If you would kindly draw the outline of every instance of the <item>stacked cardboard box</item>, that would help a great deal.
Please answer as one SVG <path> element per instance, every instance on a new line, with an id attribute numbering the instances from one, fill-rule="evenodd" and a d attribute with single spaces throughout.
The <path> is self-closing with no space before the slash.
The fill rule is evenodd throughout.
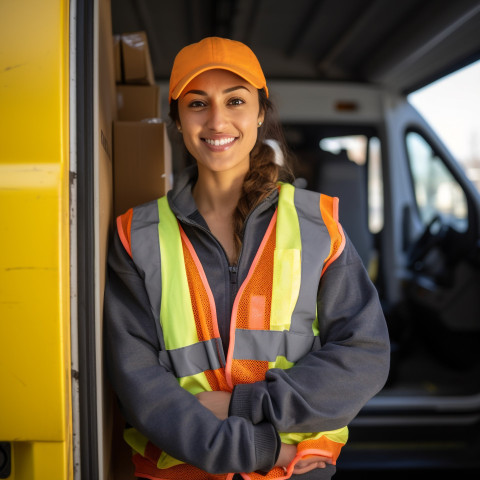
<path id="1" fill-rule="evenodd" d="M 160 93 L 159 88 L 155 83 L 152 64 L 148 46 L 147 37 L 143 31 L 115 36 L 115 49 L 114 57 L 115 59 L 117 104 L 118 120 L 134 121 L 161 117 L 160 105 Z"/>
<path id="2" fill-rule="evenodd" d="M 116 36 L 114 40 L 114 48 L 117 107 L 118 120 L 114 124 L 113 134 L 114 138 L 114 210 L 117 215 L 136 205 L 150 201 L 162 196 L 171 188 L 171 148 L 167 133 L 166 124 L 161 121 L 160 98 L 160 91 L 154 80 L 153 70 L 146 36 L 143 31 Z"/>
<path id="3" fill-rule="evenodd" d="M 117 215 L 136 205 L 156 199 L 163 195 L 170 189 L 171 164 L 171 149 L 165 123 L 133 122 L 114 122 L 114 140 L 115 154 L 114 175 L 115 207 Z"/>
<path id="4" fill-rule="evenodd" d="M 155 85 L 150 86 L 142 85 L 117 85 L 116 89 L 117 97 L 117 108 L 118 120 L 132 121 L 141 120 L 146 120 L 152 118 L 160 118 L 160 94 L 159 87 Z"/>

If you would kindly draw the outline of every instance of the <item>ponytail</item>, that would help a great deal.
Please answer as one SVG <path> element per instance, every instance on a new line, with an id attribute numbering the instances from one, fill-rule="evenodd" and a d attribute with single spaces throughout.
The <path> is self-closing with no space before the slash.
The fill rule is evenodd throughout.
<path id="1" fill-rule="evenodd" d="M 245 220 L 250 211 L 276 190 L 278 181 L 292 182 L 294 177 L 288 162 L 289 155 L 281 126 L 277 118 L 273 104 L 267 97 L 263 88 L 259 93 L 260 112 L 264 112 L 264 121 L 259 130 L 256 143 L 250 155 L 250 168 L 244 179 L 240 198 L 233 214 L 234 241 L 237 259 L 242 245 L 242 236 Z M 276 150 L 269 145 L 272 141 L 277 145 Z"/>

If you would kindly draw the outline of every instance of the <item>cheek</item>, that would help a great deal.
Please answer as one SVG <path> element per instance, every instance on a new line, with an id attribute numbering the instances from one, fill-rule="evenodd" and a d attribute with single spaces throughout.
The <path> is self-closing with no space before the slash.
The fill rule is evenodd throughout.
<path id="1" fill-rule="evenodd" d="M 258 121 L 256 117 L 252 117 L 249 121 L 245 123 L 245 130 L 243 131 L 247 132 L 247 135 L 249 139 L 252 143 L 252 148 L 255 143 L 257 139 L 258 135 L 258 124 L 257 126 Z"/>
<path id="2" fill-rule="evenodd" d="M 190 113 L 185 105 L 179 104 L 178 107 L 178 118 L 177 123 L 181 125 L 182 129 L 183 130 L 185 126 L 186 128 L 191 122 L 191 117 Z"/>
<path id="3" fill-rule="evenodd" d="M 187 145 L 192 143 L 192 139 L 198 134 L 198 127 L 189 115 L 179 115 L 179 120 L 181 128 L 184 143 Z"/>
<path id="4" fill-rule="evenodd" d="M 195 144 L 190 136 L 184 132 L 183 137 L 183 142 L 185 146 L 185 147 L 191 155 L 195 157 L 195 153 L 197 148 Z"/>

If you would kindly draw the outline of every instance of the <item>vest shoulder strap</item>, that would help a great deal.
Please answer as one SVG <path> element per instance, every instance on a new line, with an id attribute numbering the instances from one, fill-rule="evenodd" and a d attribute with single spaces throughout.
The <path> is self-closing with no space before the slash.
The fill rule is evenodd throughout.
<path id="1" fill-rule="evenodd" d="M 328 267 L 330 265 L 338 258 L 344 249 L 345 245 L 345 236 L 342 228 L 339 222 L 338 210 L 339 200 L 337 197 L 332 197 L 322 194 L 320 196 L 320 210 L 322 218 L 329 233 L 331 241 L 330 244 L 330 250 L 329 254 L 325 260 L 322 275 Z"/>
<path id="2" fill-rule="evenodd" d="M 339 198 L 307 190 L 300 189 L 288 186 L 289 193 L 286 198 L 294 198 L 294 208 L 301 223 L 307 224 L 312 223 L 317 228 L 318 222 L 324 223 L 330 239 L 329 253 L 325 252 L 325 259 L 323 263 L 322 273 L 337 259 L 344 249 L 345 245 L 345 236 L 339 220 Z M 307 238 L 302 240 L 302 243 L 313 241 L 315 239 Z"/>

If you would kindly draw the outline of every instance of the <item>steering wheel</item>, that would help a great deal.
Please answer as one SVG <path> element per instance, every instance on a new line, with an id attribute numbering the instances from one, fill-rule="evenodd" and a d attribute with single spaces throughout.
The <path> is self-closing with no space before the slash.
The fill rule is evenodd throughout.
<path id="1" fill-rule="evenodd" d="M 448 226 L 444 223 L 440 214 L 435 214 L 425 228 L 425 229 L 419 238 L 412 246 L 409 253 L 409 266 L 415 269 L 416 264 L 423 259 L 430 250 L 444 239 L 448 230 Z"/>

